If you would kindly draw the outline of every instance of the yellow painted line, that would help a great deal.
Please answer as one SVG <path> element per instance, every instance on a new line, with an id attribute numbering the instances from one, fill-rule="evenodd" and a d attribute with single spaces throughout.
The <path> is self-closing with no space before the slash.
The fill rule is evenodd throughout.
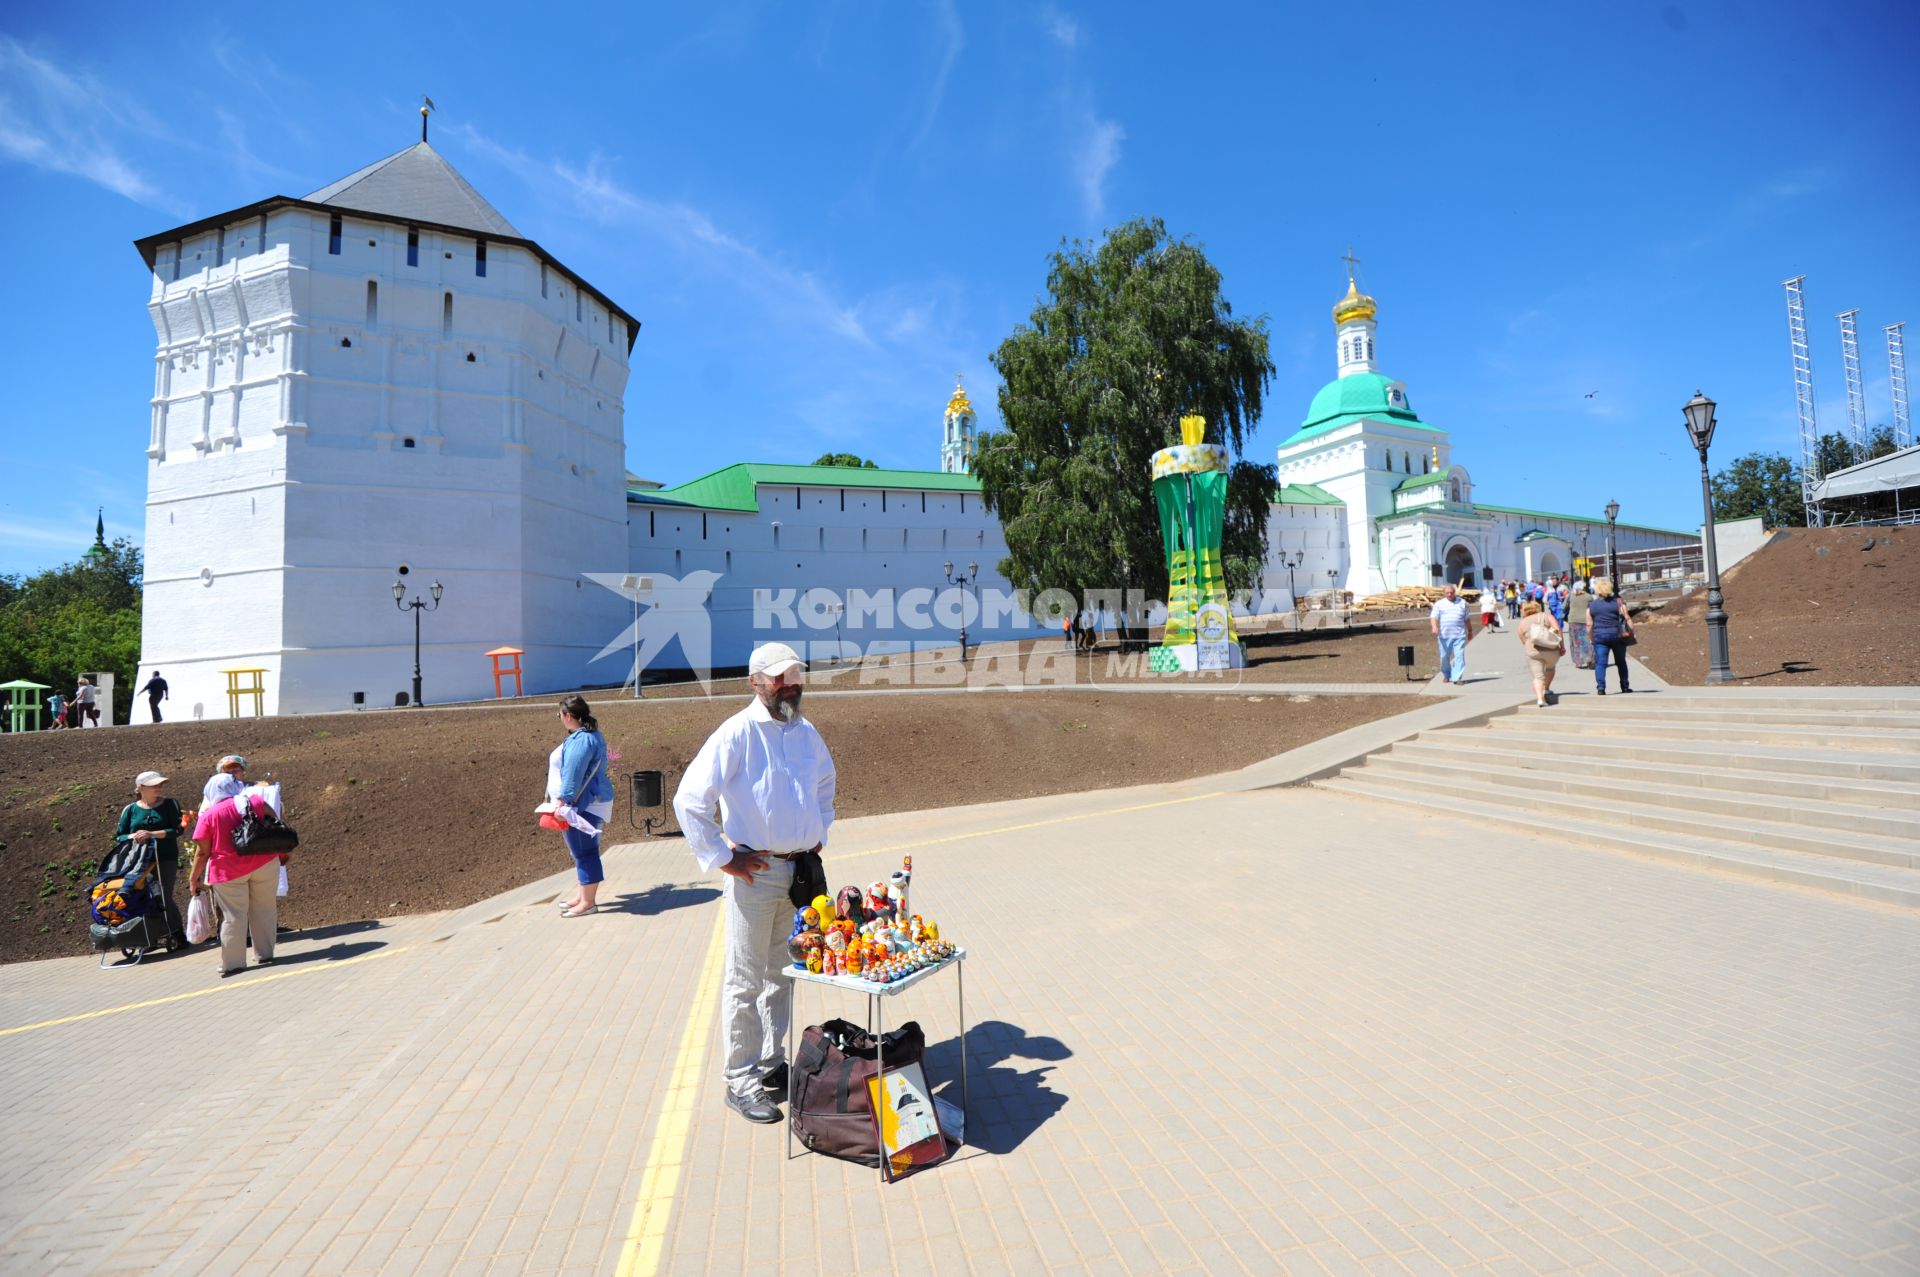
<path id="1" fill-rule="evenodd" d="M 724 915 L 717 920 L 671 1073 L 616 1271 L 616 1277 L 653 1277 L 659 1271 L 676 1191 L 686 1166 L 696 1092 L 705 1088 L 707 1045 L 715 1016 L 723 963 Z"/>
<path id="2" fill-rule="evenodd" d="M 0 1038 L 35 1030 L 84 1021 L 244 988 L 249 988 L 271 982 L 327 972 L 408 952 L 417 946 L 409 945 L 291 971 L 278 972 L 234 983 L 230 982 L 187 992 L 0 1030 Z"/>
<path id="3" fill-rule="evenodd" d="M 911 851 L 926 847 L 1046 827 L 1106 816 L 1117 815 L 1189 803 L 1226 796 L 1233 791 L 1212 791 L 1202 794 L 1049 818 L 1012 825 L 929 838 L 834 856 L 835 862 Z"/>

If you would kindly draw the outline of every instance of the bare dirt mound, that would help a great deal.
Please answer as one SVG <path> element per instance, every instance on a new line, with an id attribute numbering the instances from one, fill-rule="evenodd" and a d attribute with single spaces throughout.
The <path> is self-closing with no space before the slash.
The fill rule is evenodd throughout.
<path id="1" fill-rule="evenodd" d="M 284 785 L 288 819 L 301 833 L 282 919 L 296 928 L 463 906 L 565 868 L 570 863 L 557 835 L 536 830 L 532 808 L 542 798 L 547 755 L 563 734 L 552 706 L 522 703 L 503 708 L 396 711 L 0 736 L 0 962 L 88 952 L 83 894 L 138 772 L 155 767 L 170 776 L 182 807 L 197 807 L 201 786 L 221 753 L 246 754 L 255 780 L 269 772 Z M 1036 692 L 819 698 L 808 707 L 835 755 L 839 776 L 838 814 L 848 817 L 1164 781 L 1237 768 L 1359 724 L 1413 707 L 1402 697 L 1291 697 L 1247 688 L 1212 696 Z M 597 702 L 602 729 L 616 755 L 617 798 L 608 838 L 629 839 L 629 774 L 645 768 L 666 772 L 667 798 L 700 743 L 744 698 Z M 690 875 L 698 872 L 681 843 L 669 842 L 659 852 Z"/>
<path id="2" fill-rule="evenodd" d="M 1784 529 L 1766 546 L 1722 576 L 1732 666 L 1738 680 L 1748 685 L 1884 686 L 1920 683 L 1920 527 Z M 1708 666 L 1704 590 L 1635 619 L 1640 642 L 1634 653 L 1670 683 L 1703 684 Z"/>

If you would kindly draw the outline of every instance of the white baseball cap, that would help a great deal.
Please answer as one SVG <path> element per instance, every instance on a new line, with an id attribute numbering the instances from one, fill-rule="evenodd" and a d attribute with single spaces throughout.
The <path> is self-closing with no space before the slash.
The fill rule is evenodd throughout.
<path id="1" fill-rule="evenodd" d="M 135 778 L 136 789 L 143 787 L 167 783 L 168 778 L 157 771 L 148 770 L 141 773 Z"/>
<path id="2" fill-rule="evenodd" d="M 778 676 L 796 668 L 804 670 L 806 666 L 799 656 L 790 646 L 780 643 L 768 643 L 757 647 L 751 655 L 748 670 L 750 676 L 759 675 Z"/>

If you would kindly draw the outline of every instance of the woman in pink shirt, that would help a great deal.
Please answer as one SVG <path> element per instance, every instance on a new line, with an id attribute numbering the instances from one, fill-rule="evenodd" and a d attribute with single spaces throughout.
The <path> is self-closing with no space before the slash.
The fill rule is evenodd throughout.
<path id="1" fill-rule="evenodd" d="M 221 912 L 220 938 L 222 978 L 244 971 L 247 939 L 251 932 L 258 966 L 273 964 L 276 921 L 277 864 L 284 858 L 278 855 L 243 855 L 234 850 L 233 835 L 241 821 L 239 802 L 251 802 L 255 815 L 270 815 L 272 810 L 259 794 L 247 792 L 210 803 L 202 807 L 192 835 L 196 845 L 188 882 L 197 890 L 202 884 L 213 890 Z"/>

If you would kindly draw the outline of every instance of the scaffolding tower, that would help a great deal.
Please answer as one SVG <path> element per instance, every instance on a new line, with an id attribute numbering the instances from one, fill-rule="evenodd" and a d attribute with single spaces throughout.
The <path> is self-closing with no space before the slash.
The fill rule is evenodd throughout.
<path id="1" fill-rule="evenodd" d="M 1802 454 L 1801 472 L 1803 501 L 1808 526 L 1820 526 L 1822 521 L 1815 490 L 1820 477 L 1817 464 L 1819 442 L 1814 400 L 1812 364 L 1806 327 L 1802 275 L 1785 280 L 1794 381 Z"/>
<path id="2" fill-rule="evenodd" d="M 1852 447 L 1855 461 L 1865 459 L 1868 443 L 1867 428 L 1857 336 L 1856 321 L 1859 312 L 1857 308 L 1839 313 L 1837 317 L 1840 324 L 1844 376 L 1848 411 L 1848 440 Z"/>
<path id="3" fill-rule="evenodd" d="M 1914 442 L 1910 425 L 1906 370 L 1904 360 L 1902 322 L 1885 326 L 1889 360 L 1894 440 L 1897 448 L 1906 448 Z"/>

